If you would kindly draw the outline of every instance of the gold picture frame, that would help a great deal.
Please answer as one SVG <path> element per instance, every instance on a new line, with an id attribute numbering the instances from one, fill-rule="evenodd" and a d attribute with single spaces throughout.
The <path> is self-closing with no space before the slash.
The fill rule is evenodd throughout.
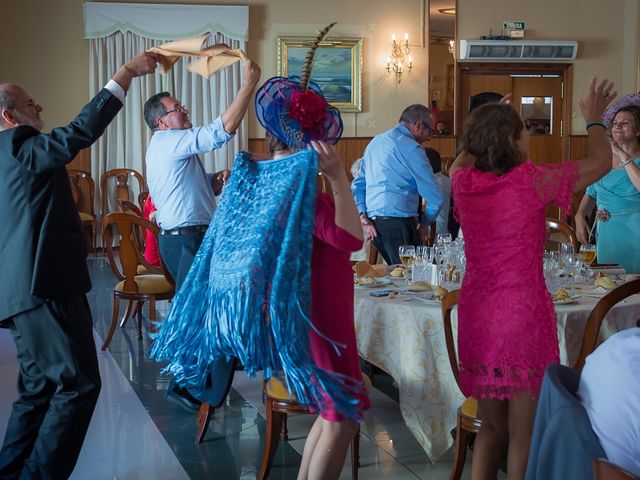
<path id="1" fill-rule="evenodd" d="M 362 112 L 362 38 L 336 37 L 327 37 L 319 46 L 315 55 L 311 78 L 321 89 L 330 104 L 336 107 L 342 112 Z M 307 52 L 315 40 L 314 36 L 279 36 L 277 48 L 277 71 L 279 76 L 299 75 Z"/>

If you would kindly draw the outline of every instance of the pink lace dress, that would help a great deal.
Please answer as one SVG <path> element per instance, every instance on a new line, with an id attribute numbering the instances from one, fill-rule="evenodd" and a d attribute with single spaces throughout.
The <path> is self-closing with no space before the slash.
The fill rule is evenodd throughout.
<path id="1" fill-rule="evenodd" d="M 500 176 L 470 167 L 457 171 L 453 177 L 453 194 L 456 211 L 464 235 L 467 264 L 459 302 L 458 342 L 461 386 L 464 394 L 478 398 L 512 398 L 526 392 L 537 398 L 545 368 L 559 361 L 555 311 L 544 280 L 542 265 L 545 236 L 545 218 L 547 206 L 552 203 L 567 209 L 570 205 L 573 187 L 577 179 L 578 167 L 576 162 L 537 165 L 527 162 Z"/>

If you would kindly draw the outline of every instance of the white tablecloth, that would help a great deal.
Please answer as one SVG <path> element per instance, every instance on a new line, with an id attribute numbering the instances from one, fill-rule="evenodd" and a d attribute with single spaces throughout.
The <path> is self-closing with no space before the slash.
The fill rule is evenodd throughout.
<path id="1" fill-rule="evenodd" d="M 450 368 L 445 342 L 441 310 L 439 305 L 427 305 L 402 294 L 394 299 L 372 297 L 370 288 L 356 287 L 355 298 L 355 320 L 359 354 L 367 361 L 379 367 L 393 377 L 399 388 L 400 409 L 406 424 L 432 461 L 436 462 L 454 443 L 450 432 L 455 428 L 457 409 L 465 399 L 456 384 Z M 558 336 L 561 364 L 574 365 L 580 350 L 582 337 L 588 316 L 598 298 L 583 296 L 578 303 L 557 306 Z M 606 317 L 600 335 L 600 341 L 620 330 L 634 326 L 640 315 L 640 295 L 635 295 L 612 309 Z M 454 311 L 454 331 L 456 323 L 456 316 Z"/>

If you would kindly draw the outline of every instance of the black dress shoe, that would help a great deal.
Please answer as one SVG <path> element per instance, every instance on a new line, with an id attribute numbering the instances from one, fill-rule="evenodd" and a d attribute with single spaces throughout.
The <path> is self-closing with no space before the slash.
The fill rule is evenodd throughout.
<path id="1" fill-rule="evenodd" d="M 169 387 L 166 394 L 166 399 L 172 403 L 179 406 L 192 413 L 197 413 L 200 408 L 201 402 L 199 401 L 190 394 L 186 388 L 179 387 L 175 382 L 172 382 Z"/>

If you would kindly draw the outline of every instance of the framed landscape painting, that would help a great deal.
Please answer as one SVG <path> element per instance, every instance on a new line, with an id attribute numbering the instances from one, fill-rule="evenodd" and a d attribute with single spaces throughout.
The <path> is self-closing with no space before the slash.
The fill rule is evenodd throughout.
<path id="1" fill-rule="evenodd" d="M 343 112 L 360 112 L 362 107 L 362 38 L 333 38 L 329 37 L 320 43 L 314 58 L 311 79 L 320 87 L 328 102 L 338 108 Z M 284 76 L 295 75 L 300 75 L 306 54 L 316 37 L 282 36 L 278 38 L 278 75 Z"/>

